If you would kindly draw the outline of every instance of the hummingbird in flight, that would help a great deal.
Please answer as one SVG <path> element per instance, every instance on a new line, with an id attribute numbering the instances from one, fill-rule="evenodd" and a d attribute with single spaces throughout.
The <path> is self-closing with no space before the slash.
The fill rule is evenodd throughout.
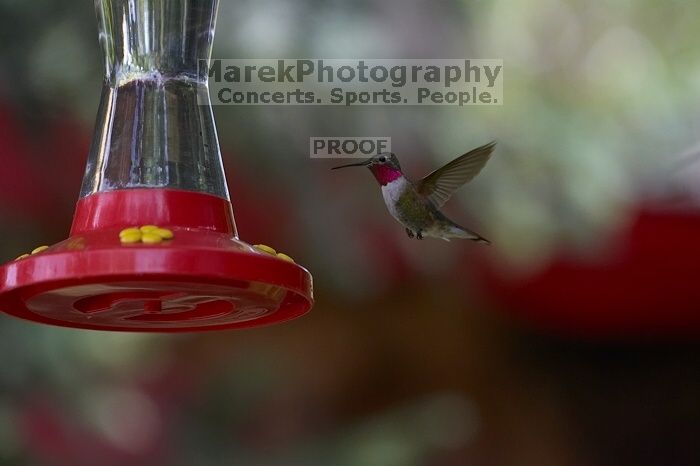
<path id="1" fill-rule="evenodd" d="M 452 238 L 468 239 L 479 242 L 490 244 L 488 240 L 476 233 L 455 223 L 439 210 L 455 191 L 474 178 L 483 168 L 491 156 L 496 144 L 495 141 L 470 151 L 432 172 L 418 181 L 412 181 L 404 175 L 395 153 L 384 153 L 376 155 L 363 162 L 342 165 L 331 169 L 361 166 L 368 167 L 380 185 L 384 200 L 390 214 L 403 225 L 409 238 L 422 239 L 426 237 L 440 238 L 448 241 Z"/>

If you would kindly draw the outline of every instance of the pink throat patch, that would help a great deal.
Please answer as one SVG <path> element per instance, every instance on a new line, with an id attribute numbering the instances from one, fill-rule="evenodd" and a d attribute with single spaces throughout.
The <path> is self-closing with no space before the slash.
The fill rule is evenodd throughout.
<path id="1" fill-rule="evenodd" d="M 401 177 L 402 175 L 400 171 L 386 165 L 374 165 L 369 167 L 371 171 L 379 183 L 383 186 Z"/>

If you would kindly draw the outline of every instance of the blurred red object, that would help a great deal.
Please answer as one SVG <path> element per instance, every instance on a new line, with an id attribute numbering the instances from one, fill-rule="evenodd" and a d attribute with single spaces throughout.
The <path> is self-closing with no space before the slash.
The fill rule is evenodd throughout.
<path id="1" fill-rule="evenodd" d="M 632 223 L 616 240 L 614 245 L 601 257 L 594 261 L 560 256 L 538 273 L 527 278 L 510 279 L 503 276 L 489 259 L 481 260 L 479 277 L 486 292 L 499 306 L 540 328 L 569 336 L 589 338 L 692 338 L 700 335 L 700 226 L 700 211 L 661 209 L 657 207 L 646 207 L 641 209 Z"/>
<path id="2" fill-rule="evenodd" d="M 10 105 L 0 102 L 0 181 L 0 208 L 23 218 L 29 219 L 41 228 L 52 231 L 59 226 L 68 229 L 73 208 L 78 195 L 82 171 L 89 146 L 89 132 L 68 115 L 58 119 L 50 119 L 43 121 L 40 127 L 32 128 L 26 127 L 17 118 L 14 110 Z M 41 138 L 33 136 L 32 132 L 41 134 Z"/>
<path id="3" fill-rule="evenodd" d="M 0 102 L 0 160 L 2 164 L 0 171 L 0 207 L 16 213 L 21 213 L 30 217 L 36 217 L 40 216 L 46 203 L 46 193 L 41 185 L 31 181 L 36 169 L 29 157 L 31 149 L 25 129 L 16 120 L 10 107 Z"/>

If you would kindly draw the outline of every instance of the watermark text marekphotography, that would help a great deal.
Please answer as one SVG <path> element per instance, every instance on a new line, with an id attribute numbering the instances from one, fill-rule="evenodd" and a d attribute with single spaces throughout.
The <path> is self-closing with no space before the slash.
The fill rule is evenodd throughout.
<path id="1" fill-rule="evenodd" d="M 310 158 L 360 158 L 365 159 L 383 153 L 391 152 L 391 137 L 310 137 Z"/>
<path id="2" fill-rule="evenodd" d="M 427 60 L 405 59 L 213 59 L 208 62 L 204 60 L 200 61 L 200 67 L 204 66 L 208 77 L 211 103 L 215 105 L 339 105 L 344 106 L 367 105 L 503 105 L 503 61 L 499 59 L 433 59 Z"/>

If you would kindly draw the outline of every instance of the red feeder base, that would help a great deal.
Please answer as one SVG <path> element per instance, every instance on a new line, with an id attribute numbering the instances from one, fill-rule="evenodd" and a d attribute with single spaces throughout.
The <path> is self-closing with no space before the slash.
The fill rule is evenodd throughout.
<path id="1" fill-rule="evenodd" d="M 229 202 L 213 196 L 182 191 L 153 189 L 137 189 L 95 194 L 81 200 L 78 205 L 70 238 L 40 253 L 0 266 L 0 310 L 21 318 L 48 324 L 86 329 L 161 332 L 201 331 L 250 327 L 288 320 L 306 313 L 312 305 L 312 280 L 308 271 L 298 265 L 261 252 L 235 238 L 235 228 Z M 119 233 L 124 227 L 153 223 L 173 231 L 174 238 L 155 245 L 120 243 Z"/>

